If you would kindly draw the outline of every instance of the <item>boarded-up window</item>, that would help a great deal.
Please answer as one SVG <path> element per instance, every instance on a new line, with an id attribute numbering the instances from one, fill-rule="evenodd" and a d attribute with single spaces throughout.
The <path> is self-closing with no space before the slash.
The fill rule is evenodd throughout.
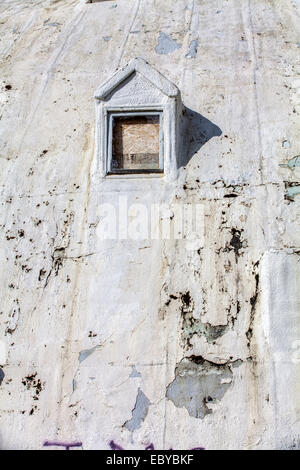
<path id="1" fill-rule="evenodd" d="M 162 165 L 160 161 L 160 117 L 157 113 L 156 115 L 139 115 L 113 116 L 112 125 L 112 148 L 111 171 L 131 172 L 148 171 L 162 171 Z"/>

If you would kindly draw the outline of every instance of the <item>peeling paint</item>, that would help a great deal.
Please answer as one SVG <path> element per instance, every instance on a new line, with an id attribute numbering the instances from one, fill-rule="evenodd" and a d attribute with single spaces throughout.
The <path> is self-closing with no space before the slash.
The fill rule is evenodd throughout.
<path id="1" fill-rule="evenodd" d="M 143 421 L 146 417 L 148 412 L 149 406 L 151 404 L 149 400 L 139 387 L 134 409 L 132 411 L 132 418 L 124 423 L 124 428 L 125 426 L 128 430 L 132 432 L 141 427 L 141 425 Z"/>
<path id="2" fill-rule="evenodd" d="M 4 372 L 2 368 L 0 368 L 0 387 L 2 383 L 5 376 Z"/>
<path id="3" fill-rule="evenodd" d="M 300 167 L 300 155 L 298 155 L 289 160 L 287 164 L 280 164 L 279 166 L 283 168 L 288 168 L 293 171 L 296 167 Z"/>
<path id="4" fill-rule="evenodd" d="M 300 194 L 300 184 L 295 182 L 289 183 L 291 182 L 285 182 L 286 195 L 286 199 L 288 199 L 292 201 L 294 201 L 294 197 L 299 194 Z"/>
<path id="5" fill-rule="evenodd" d="M 231 367 L 234 365 L 240 365 L 240 362 L 225 363 L 220 365 L 206 360 L 201 356 L 191 356 L 181 360 L 175 370 L 175 378 L 171 384 L 167 387 L 166 397 L 173 402 L 176 407 L 182 408 L 186 408 L 191 417 L 203 419 L 207 415 L 213 413 L 208 404 L 215 404 L 219 402 L 230 387 L 232 383 L 233 375 Z"/>
<path id="6" fill-rule="evenodd" d="M 184 326 L 184 332 L 183 334 L 186 339 L 191 338 L 195 334 L 199 336 L 203 335 L 206 339 L 208 343 L 213 343 L 217 339 L 222 336 L 228 331 L 229 325 L 212 325 L 209 323 L 202 323 L 201 320 L 195 319 L 191 319 L 191 326 Z"/>
<path id="7" fill-rule="evenodd" d="M 159 35 L 157 44 L 155 50 L 157 54 L 168 54 L 173 52 L 176 50 L 181 48 L 181 44 L 178 44 L 176 40 L 172 39 L 173 38 L 169 35 L 165 34 L 164 32 L 160 32 Z"/>
<path id="8" fill-rule="evenodd" d="M 137 371 L 136 367 L 134 366 L 132 366 L 132 370 L 129 376 L 130 378 L 134 378 L 141 377 L 141 373 Z"/>
<path id="9" fill-rule="evenodd" d="M 192 40 L 189 45 L 189 52 L 184 56 L 188 59 L 195 58 L 197 54 L 198 44 L 198 40 Z"/>
<path id="10" fill-rule="evenodd" d="M 282 142 L 282 147 L 286 149 L 290 148 L 291 146 L 290 142 L 287 140 L 286 140 Z"/>
<path id="11" fill-rule="evenodd" d="M 98 345 L 97 345 L 90 349 L 82 350 L 79 354 L 79 360 L 80 364 L 82 362 L 94 352 L 98 347 Z"/>
<path id="12" fill-rule="evenodd" d="M 193 316 L 194 303 L 188 291 L 181 295 L 181 314 L 183 319 L 182 328 L 182 337 L 189 347 L 191 346 L 190 341 L 193 335 L 204 336 L 208 343 L 214 343 L 216 339 L 224 335 L 227 331 L 229 327 L 229 323 L 222 325 L 213 325 L 207 322 L 205 323 L 198 319 Z"/>

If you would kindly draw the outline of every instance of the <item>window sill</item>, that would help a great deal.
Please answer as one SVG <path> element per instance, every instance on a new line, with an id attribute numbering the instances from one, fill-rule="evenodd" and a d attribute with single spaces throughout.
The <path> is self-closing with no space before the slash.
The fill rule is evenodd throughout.
<path id="1" fill-rule="evenodd" d="M 156 172 L 146 173 L 148 172 L 142 173 L 144 172 L 138 173 L 110 173 L 105 176 L 105 179 L 139 179 L 158 178 L 162 178 L 165 176 L 164 172 L 159 171 L 161 172 Z"/>

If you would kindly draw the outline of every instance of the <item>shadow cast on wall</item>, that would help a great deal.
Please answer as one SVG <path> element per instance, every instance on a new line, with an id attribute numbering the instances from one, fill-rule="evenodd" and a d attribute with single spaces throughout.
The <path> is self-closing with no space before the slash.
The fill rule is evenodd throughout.
<path id="1" fill-rule="evenodd" d="M 184 122 L 185 131 L 183 141 L 184 155 L 183 166 L 186 166 L 192 158 L 211 138 L 221 136 L 223 131 L 215 124 L 205 117 L 199 113 L 189 108 L 185 107 L 184 110 L 184 114 L 185 124 Z"/>

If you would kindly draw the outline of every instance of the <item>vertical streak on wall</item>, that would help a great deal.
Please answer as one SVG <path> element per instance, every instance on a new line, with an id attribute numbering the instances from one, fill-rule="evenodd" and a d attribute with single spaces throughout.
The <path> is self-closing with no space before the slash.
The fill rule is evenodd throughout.
<path id="1" fill-rule="evenodd" d="M 136 5 L 137 6 L 133 7 L 133 14 L 131 22 L 130 21 L 129 26 L 122 44 L 121 47 L 120 55 L 118 59 L 117 66 L 115 67 L 119 67 L 121 64 L 122 58 L 124 54 L 128 39 L 133 26 L 139 11 L 140 5 L 142 0 L 136 0 Z"/>

